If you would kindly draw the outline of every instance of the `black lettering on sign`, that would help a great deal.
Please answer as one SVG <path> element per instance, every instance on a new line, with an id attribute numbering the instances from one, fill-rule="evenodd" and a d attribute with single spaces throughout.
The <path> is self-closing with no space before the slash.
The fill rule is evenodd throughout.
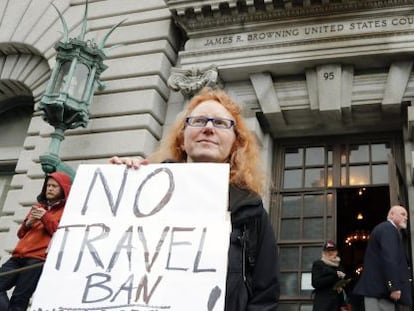
<path id="1" fill-rule="evenodd" d="M 131 256 L 133 247 L 132 244 L 132 238 L 133 228 L 131 225 L 125 232 L 121 238 L 118 243 L 115 251 L 112 256 L 109 264 L 107 268 L 107 272 L 111 272 L 112 269 L 115 265 L 119 257 L 119 256 L 121 249 L 126 249 L 127 252 L 128 264 L 129 271 L 131 271 Z"/>
<path id="2" fill-rule="evenodd" d="M 216 272 L 216 269 L 212 268 L 208 269 L 200 269 L 199 266 L 200 261 L 202 256 L 205 239 L 206 234 L 207 232 L 207 228 L 203 228 L 202 235 L 200 241 L 199 246 L 196 257 L 194 262 L 193 271 L 194 273 L 205 272 Z"/>
<path id="3" fill-rule="evenodd" d="M 74 227 L 82 228 L 86 226 L 87 225 L 79 225 L 75 225 L 62 226 L 57 229 L 61 229 L 64 228 L 64 233 L 62 242 L 59 249 L 57 258 L 55 266 L 55 269 L 58 270 L 60 269 L 64 253 L 65 247 L 66 245 L 69 232 L 70 231 L 69 228 Z"/>
<path id="4" fill-rule="evenodd" d="M 147 242 L 142 225 L 137 228 L 139 238 L 143 246 L 144 250 L 144 257 L 146 269 L 147 273 L 151 272 L 151 269 L 154 263 L 158 256 L 162 246 L 169 231 L 170 227 L 166 226 L 163 230 L 162 234 L 158 242 L 150 263 L 149 258 L 150 254 L 148 248 Z"/>
<path id="5" fill-rule="evenodd" d="M 149 174 L 139 186 L 135 195 L 135 199 L 133 207 L 133 211 L 136 217 L 146 217 L 154 215 L 162 209 L 171 199 L 175 186 L 173 175 L 171 171 L 167 168 L 158 168 Z M 100 168 L 97 168 L 94 173 L 90 184 L 88 190 L 86 198 L 81 211 L 81 215 L 85 215 L 88 209 L 88 203 L 91 197 L 92 192 L 97 183 L 98 177 L 103 187 L 107 201 L 110 207 L 113 216 L 116 217 L 119 206 L 123 196 L 129 170 L 127 167 L 124 171 L 122 180 L 116 196 L 116 200 L 114 200 L 114 196 L 108 184 L 107 178 L 102 172 Z M 147 214 L 141 211 L 139 205 L 139 199 L 144 187 L 149 180 L 160 173 L 166 173 L 168 177 L 169 187 L 165 194 L 157 205 Z"/>
<path id="6" fill-rule="evenodd" d="M 189 232 L 194 231 L 195 228 L 187 228 L 173 227 L 171 233 L 170 246 L 169 251 L 166 268 L 168 270 L 178 270 L 187 271 L 188 269 L 189 268 L 179 267 L 171 267 L 170 265 L 170 261 L 171 259 L 173 246 L 186 245 L 192 245 L 192 243 L 187 241 L 175 242 L 174 239 L 174 233 L 177 232 Z"/>
<path id="7" fill-rule="evenodd" d="M 117 216 L 117 212 L 124 190 L 129 169 L 125 168 L 121 185 L 118 191 L 116 202 L 114 202 L 112 193 L 108 185 L 106 177 L 103 174 L 100 168 L 97 168 L 95 171 L 90 185 L 88 191 L 81 213 L 84 216 L 88 208 L 87 204 L 98 177 L 99 177 L 102 184 L 104 188 L 105 193 L 112 212 L 113 216 Z"/>
<path id="8" fill-rule="evenodd" d="M 134 205 L 134 214 L 138 217 L 146 217 L 151 216 L 155 214 L 161 210 L 170 200 L 174 190 L 175 186 L 173 175 L 170 169 L 166 168 L 158 168 L 146 177 L 144 181 L 140 185 L 136 193 Z M 158 204 L 154 208 L 152 211 L 146 214 L 140 211 L 139 204 L 139 199 L 141 192 L 148 181 L 153 177 L 161 173 L 165 173 L 168 175 L 169 183 L 169 187 L 167 191 Z"/>
<path id="9" fill-rule="evenodd" d="M 151 298 L 162 279 L 162 276 L 158 276 L 154 284 L 151 289 L 149 289 L 148 282 L 148 276 L 143 274 L 138 284 L 134 284 L 135 275 L 133 274 L 129 275 L 125 281 L 119 286 L 113 284 L 111 275 L 103 273 L 94 273 L 87 276 L 85 287 L 82 298 L 82 303 L 93 303 L 106 301 L 113 302 L 117 299 L 120 294 L 124 292 L 127 295 L 126 300 L 128 306 L 132 301 L 137 302 L 141 299 L 147 306 L 150 302 Z M 135 297 L 133 297 L 134 292 L 134 288 L 136 288 Z"/>
<path id="10" fill-rule="evenodd" d="M 74 272 L 78 271 L 80 265 L 82 261 L 84 250 L 87 247 L 95 263 L 95 265 L 104 268 L 104 266 L 97 250 L 94 246 L 92 242 L 104 239 L 107 237 L 110 231 L 110 228 L 104 224 L 93 224 L 87 226 L 85 232 L 83 240 L 80 248 L 79 255 L 77 261 L 75 265 Z M 98 236 L 91 238 L 89 238 L 90 228 L 92 227 L 99 227 L 102 229 L 100 234 Z"/>

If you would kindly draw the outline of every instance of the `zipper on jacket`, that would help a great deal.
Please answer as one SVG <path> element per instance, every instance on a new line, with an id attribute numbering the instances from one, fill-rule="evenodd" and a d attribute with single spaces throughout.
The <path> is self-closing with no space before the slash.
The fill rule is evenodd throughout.
<path id="1" fill-rule="evenodd" d="M 243 280 L 246 284 L 247 279 L 246 272 L 246 253 L 247 249 L 246 229 L 246 225 L 244 225 L 243 228 L 243 232 L 241 237 L 240 237 L 242 244 L 242 270 Z"/>

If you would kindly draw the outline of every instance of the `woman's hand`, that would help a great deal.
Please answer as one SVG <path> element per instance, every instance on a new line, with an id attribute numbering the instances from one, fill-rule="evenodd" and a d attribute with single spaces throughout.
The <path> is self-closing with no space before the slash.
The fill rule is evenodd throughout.
<path id="1" fill-rule="evenodd" d="M 116 164 L 120 165 L 121 164 L 125 165 L 129 168 L 137 169 L 142 165 L 150 164 L 148 159 L 145 159 L 139 156 L 135 158 L 114 156 L 110 158 L 108 162 L 111 164 Z"/>
<path id="2" fill-rule="evenodd" d="M 394 301 L 398 301 L 401 297 L 401 291 L 399 290 L 395 291 L 392 291 L 390 294 L 390 298 Z"/>
<path id="3" fill-rule="evenodd" d="M 341 271 L 337 271 L 337 276 L 341 279 L 343 279 L 345 277 L 345 273 Z"/>

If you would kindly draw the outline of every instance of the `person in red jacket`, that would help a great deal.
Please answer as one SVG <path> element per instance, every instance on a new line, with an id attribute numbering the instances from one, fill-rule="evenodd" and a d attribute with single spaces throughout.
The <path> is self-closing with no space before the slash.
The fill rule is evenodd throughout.
<path id="1" fill-rule="evenodd" d="M 35 290 L 42 271 L 44 261 L 45 261 L 49 244 L 53 235 L 58 227 L 71 186 L 71 179 L 67 174 L 60 172 L 55 172 L 46 176 L 41 192 L 37 198 L 37 203 L 33 205 L 17 232 L 19 240 L 10 257 L 0 268 L 0 311 L 26 311 L 31 297 Z M 10 300 L 6 292 L 14 287 L 14 288 Z M 13 270 L 18 270 L 14 273 L 13 274 Z M 28 268 L 21 270 L 21 268 Z"/>

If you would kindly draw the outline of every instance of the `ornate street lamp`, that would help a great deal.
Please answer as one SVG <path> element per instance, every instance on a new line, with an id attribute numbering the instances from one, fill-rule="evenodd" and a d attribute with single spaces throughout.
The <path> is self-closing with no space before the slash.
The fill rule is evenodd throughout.
<path id="1" fill-rule="evenodd" d="M 74 170 L 60 160 L 59 155 L 60 145 L 64 138 L 64 132 L 68 129 L 73 129 L 81 126 L 86 127 L 89 120 L 89 110 L 92 100 L 94 92 L 98 86 L 101 90 L 105 87 L 99 79 L 100 75 L 107 67 L 103 62 L 106 57 L 104 45 L 109 36 L 123 21 L 115 25 L 111 29 L 98 44 L 91 40 L 84 41 L 86 32 L 88 1 L 86 1 L 85 11 L 82 24 L 82 29 L 80 35 L 75 38 L 69 38 L 67 25 L 62 15 L 55 5 L 52 4 L 58 13 L 64 28 L 64 32 L 62 41 L 58 41 L 54 47 L 57 52 L 56 59 L 56 63 L 54 67 L 46 89 L 39 105 L 39 107 L 44 113 L 42 118 L 55 128 L 55 132 L 51 134 L 51 140 L 48 151 L 44 155 L 40 156 L 40 160 L 44 173 L 50 173 L 56 171 L 63 171 L 69 174 L 73 178 L 75 174 Z"/>

